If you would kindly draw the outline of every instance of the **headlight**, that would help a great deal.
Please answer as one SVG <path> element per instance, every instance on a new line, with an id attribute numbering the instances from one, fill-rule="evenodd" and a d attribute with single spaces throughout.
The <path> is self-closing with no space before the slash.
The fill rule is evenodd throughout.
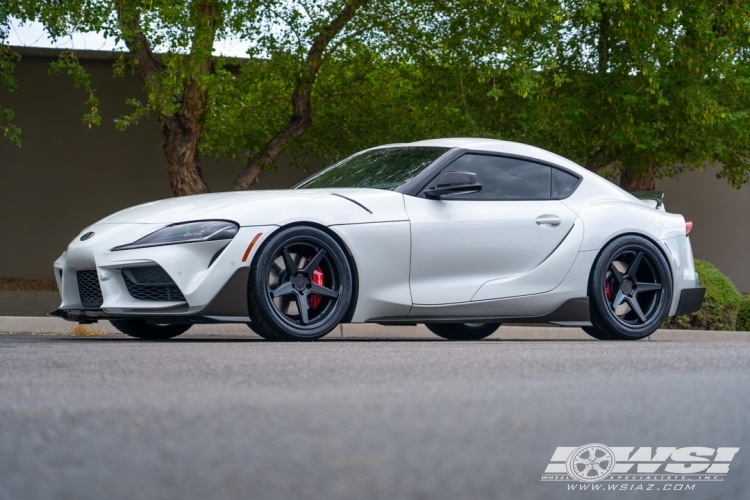
<path id="1" fill-rule="evenodd" d="M 185 243 L 221 240 L 228 240 L 233 238 L 237 234 L 239 227 L 236 223 L 227 221 L 197 221 L 170 225 L 154 232 L 132 243 L 115 247 L 112 251 Z"/>

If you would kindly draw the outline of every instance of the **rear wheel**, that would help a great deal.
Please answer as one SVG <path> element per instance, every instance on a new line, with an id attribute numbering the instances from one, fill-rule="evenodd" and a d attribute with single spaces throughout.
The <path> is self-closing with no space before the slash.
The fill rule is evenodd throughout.
<path id="1" fill-rule="evenodd" d="M 432 323 L 424 324 L 428 329 L 437 335 L 448 340 L 463 341 L 472 341 L 481 340 L 493 334 L 501 325 L 499 324 L 476 324 L 472 323 L 458 324 Z"/>
<path id="2" fill-rule="evenodd" d="M 668 315 L 672 297 L 672 285 L 671 274 L 666 260 L 657 247 L 647 239 L 637 236 L 625 236 L 610 243 L 599 256 L 590 280 L 590 314 L 593 327 L 583 329 L 592 336 L 606 340 L 638 340 L 651 335 L 661 324 Z"/>
<path id="3" fill-rule="evenodd" d="M 192 324 L 151 324 L 144 320 L 111 320 L 110 323 L 119 331 L 129 336 L 138 338 L 142 340 L 166 340 L 180 335 L 191 328 Z"/>
<path id="4" fill-rule="evenodd" d="M 352 271 L 346 256 L 335 240 L 325 232 L 317 228 L 300 226 L 285 229 L 272 236 L 254 260 L 250 275 L 249 292 L 250 328 L 260 336 L 269 340 L 292 341 L 307 341 L 321 338 L 335 328 L 344 317 L 350 305 L 353 285 Z"/>

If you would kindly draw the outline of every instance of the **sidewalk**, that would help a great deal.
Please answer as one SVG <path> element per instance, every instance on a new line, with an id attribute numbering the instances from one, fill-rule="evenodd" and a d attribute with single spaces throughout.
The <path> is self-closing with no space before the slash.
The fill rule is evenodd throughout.
<path id="1" fill-rule="evenodd" d="M 422 325 L 416 326 L 383 326 L 371 324 L 345 324 L 330 333 L 325 338 L 415 339 L 440 339 Z M 578 328 L 546 327 L 534 326 L 503 326 L 488 339 L 511 340 L 595 340 Z M 79 325 L 57 318 L 37 317 L 0 316 L 0 333 L 46 333 L 69 334 Z M 729 342 L 736 341 L 750 341 L 750 332 L 699 331 L 687 330 L 658 330 L 646 340 L 653 341 Z M 197 336 L 240 336 L 257 337 L 245 324 L 224 324 L 222 325 L 195 325 L 184 335 Z M 107 320 L 85 326 L 84 332 L 100 332 L 112 334 L 119 333 Z"/>

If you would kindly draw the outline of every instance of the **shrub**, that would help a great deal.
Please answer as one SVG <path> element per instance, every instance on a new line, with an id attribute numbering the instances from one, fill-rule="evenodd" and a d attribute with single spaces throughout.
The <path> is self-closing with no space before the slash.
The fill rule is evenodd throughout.
<path id="1" fill-rule="evenodd" d="M 739 305 L 736 325 L 736 329 L 740 331 L 750 331 L 750 294 L 746 295 L 743 295 Z"/>
<path id="2" fill-rule="evenodd" d="M 662 328 L 707 330 L 735 330 L 739 304 L 742 297 L 731 281 L 714 266 L 706 261 L 695 259 L 695 267 L 699 277 L 701 286 L 706 288 L 705 300 L 700 311 L 692 314 L 669 318 L 663 323 Z"/>

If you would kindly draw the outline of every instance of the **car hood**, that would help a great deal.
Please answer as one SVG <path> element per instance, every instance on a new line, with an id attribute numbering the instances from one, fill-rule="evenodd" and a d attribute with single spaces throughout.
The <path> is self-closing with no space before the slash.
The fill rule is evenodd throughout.
<path id="1" fill-rule="evenodd" d="M 347 188 L 341 189 L 323 189 L 246 191 L 216 193 L 178 197 L 147 203 L 123 210 L 103 219 L 99 223 L 115 223 L 168 224 L 200 220 L 219 219 L 235 221 L 242 226 L 265 225 L 281 225 L 302 220 L 326 225 L 407 220 L 402 194 L 384 190 Z"/>

